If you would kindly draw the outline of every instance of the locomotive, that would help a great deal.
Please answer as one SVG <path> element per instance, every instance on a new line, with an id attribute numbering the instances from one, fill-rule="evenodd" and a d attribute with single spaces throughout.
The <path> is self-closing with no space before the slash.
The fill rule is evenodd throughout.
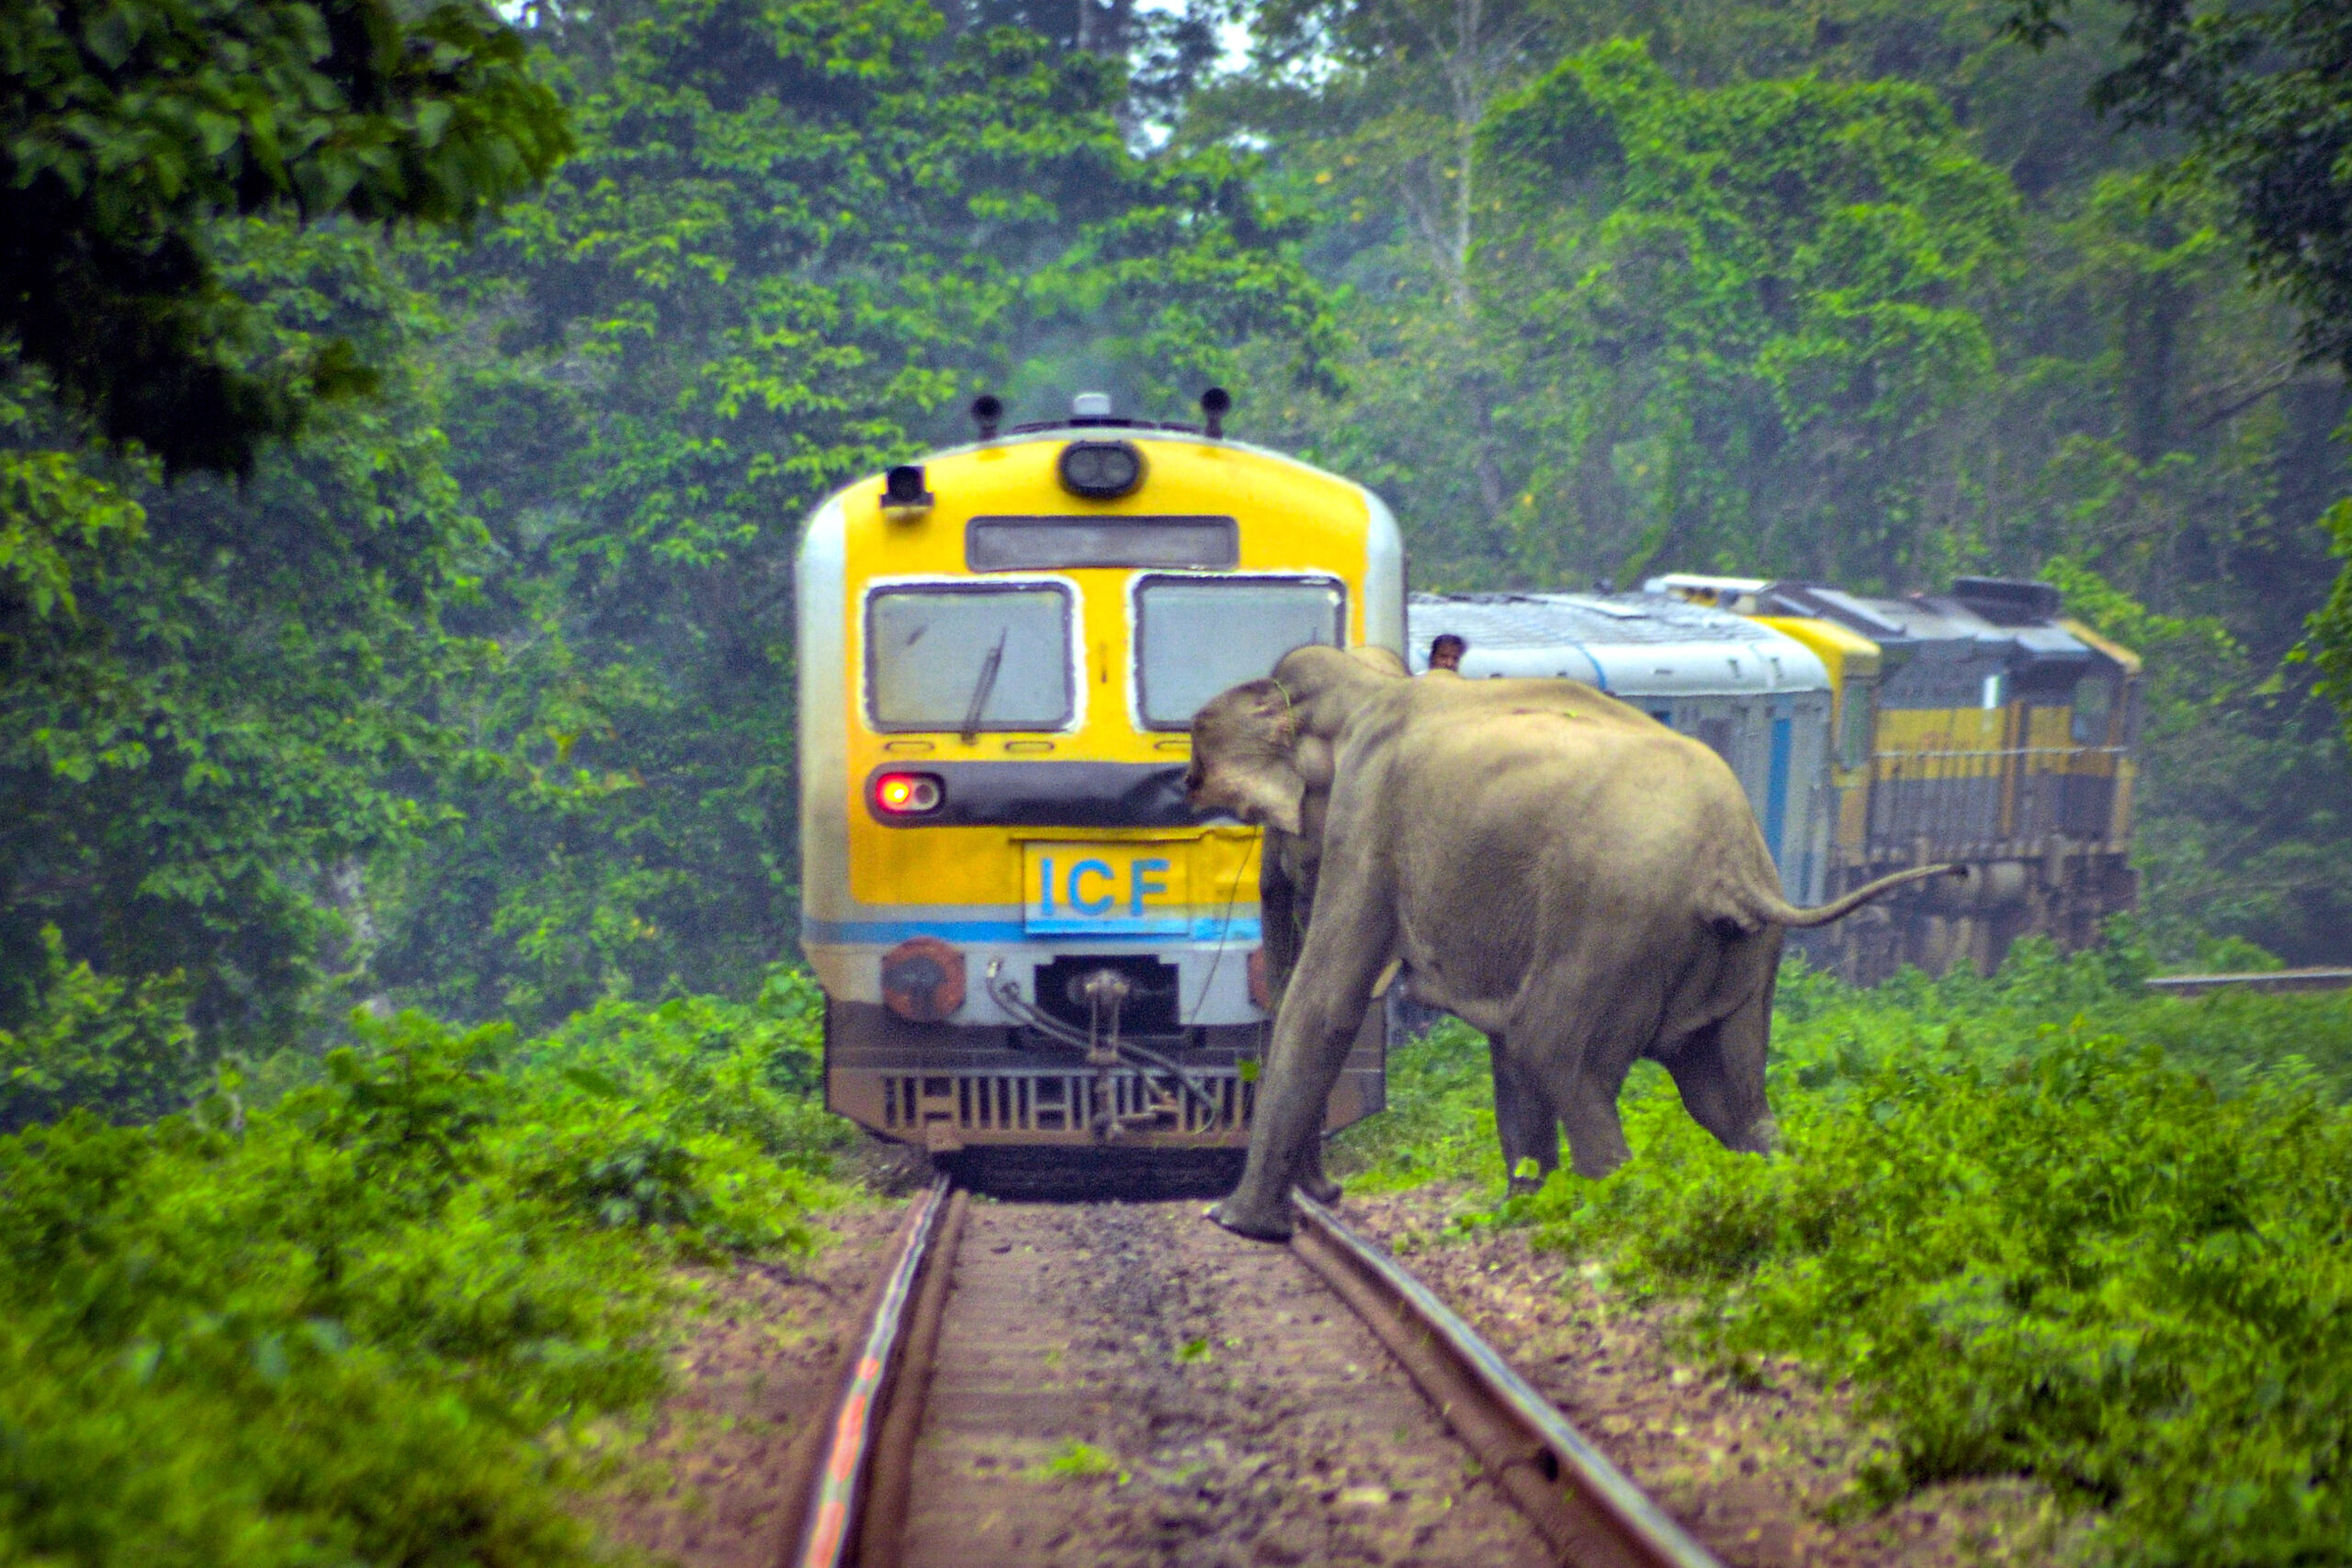
<path id="1" fill-rule="evenodd" d="M 886 1137 L 948 1156 L 1044 1146 L 1218 1151 L 1243 1147 L 1270 1020 L 1259 935 L 1258 831 L 1230 819 L 1196 819 L 1185 802 L 1191 717 L 1203 702 L 1306 643 L 1404 650 L 1404 553 L 1394 517 L 1363 486 L 1225 435 L 1226 394 L 1211 390 L 1197 425 L 1117 416 L 1105 396 L 1080 395 L 1068 418 L 1003 429 L 996 399 L 974 404 L 978 440 L 854 482 L 817 507 L 806 525 L 796 579 L 803 950 L 823 992 L 827 1106 Z M 1333 1130 L 1383 1108 L 1386 1018 L 1373 1009 L 1329 1106 Z"/>
<path id="2" fill-rule="evenodd" d="M 1838 803 L 1826 897 L 1906 865 L 1953 860 L 1981 874 L 1905 890 L 1807 941 L 1809 953 L 1857 983 L 1873 983 L 1909 963 L 1934 973 L 1962 962 L 1988 974 L 2019 935 L 2043 932 L 2069 952 L 2096 942 L 2103 919 L 2136 907 L 2137 874 L 2128 862 L 2143 675 L 2139 657 L 2064 614 L 2060 591 L 2045 582 L 1961 576 L 1948 593 L 1871 598 L 1814 583 L 1674 574 L 1653 579 L 1645 588 L 1740 615 L 1818 649 L 1838 688 L 1838 734 L 1829 782 Z"/>
<path id="3" fill-rule="evenodd" d="M 1877 599 L 1803 582 L 1670 573 L 1647 581 L 1642 593 L 1413 594 L 1408 611 L 1416 669 L 1425 668 L 1430 640 L 1447 632 L 1466 638 L 1464 676 L 1560 675 L 1591 683 L 1717 750 L 1742 781 L 1792 902 L 1820 903 L 1908 864 L 1964 862 L 1980 874 L 1905 890 L 1826 929 L 1792 934 L 1792 944 L 1856 984 L 1876 983 L 1908 963 L 1936 973 L 1960 962 L 1989 973 L 2018 935 L 2042 931 L 2070 951 L 2096 942 L 2102 919 L 2134 907 L 2138 883 L 2128 858 L 2141 671 L 2138 657 L 2064 615 L 2058 591 L 2048 584 L 1963 576 L 1950 594 Z"/>

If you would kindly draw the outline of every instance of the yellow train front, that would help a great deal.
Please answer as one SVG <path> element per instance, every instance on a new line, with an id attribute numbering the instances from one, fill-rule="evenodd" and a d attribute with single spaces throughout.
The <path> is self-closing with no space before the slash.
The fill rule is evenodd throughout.
<path id="1" fill-rule="evenodd" d="M 848 487 L 813 513 L 797 559 L 802 947 L 824 993 L 828 1106 L 883 1136 L 940 1154 L 1031 1145 L 1218 1150 L 1244 1145 L 1268 1024 L 1260 962 L 1256 829 L 1193 817 L 1183 799 L 1191 717 L 1202 702 L 1306 643 L 1403 649 L 1404 560 L 1394 518 L 1366 489 L 1283 456 L 1222 438 L 1223 394 L 1208 394 L 1205 429 L 1121 419 L 1090 394 L 1069 420 L 997 434 L 992 399 L 975 405 L 982 439 Z M 1333 1129 L 1382 1108 L 1385 1045 L 1383 1010 L 1374 1008 L 1329 1109 Z"/>

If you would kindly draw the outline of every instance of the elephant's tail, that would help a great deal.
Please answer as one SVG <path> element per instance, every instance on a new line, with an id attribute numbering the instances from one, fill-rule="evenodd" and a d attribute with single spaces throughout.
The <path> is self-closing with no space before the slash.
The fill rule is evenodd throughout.
<path id="1" fill-rule="evenodd" d="M 1940 863 L 1907 869 L 1872 881 L 1825 905 L 1811 908 L 1791 905 L 1771 892 L 1760 892 L 1754 899 L 1754 914 L 1764 922 L 1790 927 L 1813 928 L 1831 923 L 1889 892 L 1905 886 L 1941 875 L 1967 875 L 1970 868 L 1961 863 Z"/>

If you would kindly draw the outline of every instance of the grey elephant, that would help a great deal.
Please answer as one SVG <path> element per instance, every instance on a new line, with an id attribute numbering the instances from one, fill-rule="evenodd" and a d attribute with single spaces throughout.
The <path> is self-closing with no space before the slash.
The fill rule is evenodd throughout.
<path id="1" fill-rule="evenodd" d="M 1212 1213 L 1230 1230 L 1272 1240 L 1288 1236 L 1292 1184 L 1329 1192 L 1316 1156 L 1320 1113 L 1367 1005 L 1400 964 L 1410 968 L 1416 996 L 1483 1031 L 1494 1047 L 1498 1132 L 1507 1168 L 1555 1168 L 1562 1125 L 1579 1175 L 1603 1176 L 1627 1157 L 1616 1098 L 1634 1062 L 1645 1056 L 1666 1066 L 1692 1116 L 1728 1148 L 1769 1153 L 1775 1134 L 1763 1083 L 1772 992 L 1786 927 L 1823 925 L 1905 884 L 1962 869 L 1926 865 L 1885 877 L 1815 909 L 1789 905 L 1748 803 L 1729 768 L 1712 750 L 1584 685 L 1568 681 L 1411 679 L 1382 662 L 1313 646 L 1286 654 L 1272 676 L 1216 696 L 1194 716 L 1188 789 L 1195 809 L 1226 811 L 1268 829 L 1269 923 L 1304 931 L 1283 986 L 1241 1183 Z"/>

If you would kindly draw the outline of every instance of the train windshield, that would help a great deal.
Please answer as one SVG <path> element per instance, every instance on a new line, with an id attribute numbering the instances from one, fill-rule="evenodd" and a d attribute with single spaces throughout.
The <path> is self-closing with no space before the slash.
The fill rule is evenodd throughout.
<path id="1" fill-rule="evenodd" d="M 1318 579 L 1147 579 L 1138 591 L 1138 674 L 1144 721 L 1151 729 L 1184 728 L 1205 701 L 1241 682 L 1266 677 L 1283 655 L 1306 644 L 1340 646 L 1344 591 L 1338 582 Z"/>
<path id="2" fill-rule="evenodd" d="M 891 730 L 1032 730 L 1061 728 L 1070 720 L 1072 705 L 1069 661 L 1069 598 L 1062 588 L 1051 586 L 895 589 L 874 593 L 868 606 L 869 702 L 875 727 Z"/>

